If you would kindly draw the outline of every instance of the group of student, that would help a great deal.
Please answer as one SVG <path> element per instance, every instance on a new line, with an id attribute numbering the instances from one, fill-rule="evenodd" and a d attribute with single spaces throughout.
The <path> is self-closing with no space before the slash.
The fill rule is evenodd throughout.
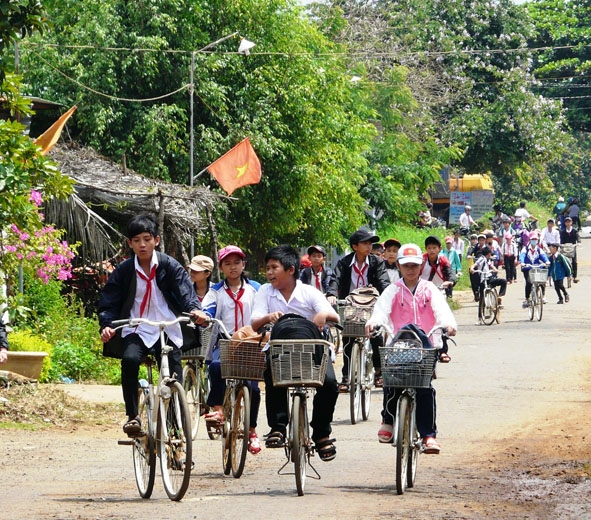
<path id="1" fill-rule="evenodd" d="M 371 286 L 380 293 L 372 315 L 367 324 L 367 335 L 379 324 L 391 335 L 410 322 L 428 331 L 436 323 L 447 327 L 449 335 L 455 334 L 457 325 L 443 294 L 434 283 L 453 285 L 455 278 L 449 262 L 440 252 L 442 243 L 434 236 L 425 241 L 426 253 L 418 246 L 390 239 L 383 243 L 383 258 L 371 254 L 373 244 L 379 242 L 379 238 L 364 228 L 355 231 L 348 240 L 353 252 L 341 258 L 332 273 L 325 265 L 326 250 L 317 244 L 308 249 L 311 265 L 300 272 L 300 254 L 288 244 L 274 247 L 265 255 L 265 271 L 268 283 L 261 285 L 245 276 L 246 256 L 240 247 L 230 244 L 219 251 L 217 263 L 224 280 L 212 284 L 210 278 L 215 262 L 204 254 L 194 257 L 186 268 L 173 258 L 156 251 L 160 238 L 156 220 L 148 215 L 138 215 L 128 223 L 127 240 L 133 254 L 114 270 L 102 291 L 98 309 L 101 340 L 108 343 L 115 334 L 112 321 L 132 317 L 144 317 L 154 321 L 170 320 L 182 312 L 189 313 L 197 324 L 205 325 L 210 317 L 221 320 L 230 334 L 249 324 L 256 331 L 266 323 L 276 324 L 288 315 L 296 314 L 314 323 L 319 331 L 325 330 L 328 322 L 339 322 L 339 317 L 334 308 L 337 299 L 343 299 L 357 288 Z M 137 383 L 140 363 L 148 350 L 153 348 L 159 360 L 160 350 L 158 331 L 146 325 L 122 328 L 121 335 L 124 348 L 121 361 L 123 394 L 127 418 L 122 430 L 131 438 L 140 435 L 144 426 L 138 416 Z M 324 385 L 316 391 L 312 419 L 312 439 L 321 460 L 330 461 L 336 457 L 335 440 L 330 438 L 332 421 L 339 391 L 333 366 L 329 363 Z M 265 404 L 270 431 L 265 442 L 268 448 L 284 446 L 288 419 L 287 390 L 274 387 L 268 365 L 265 374 Z M 425 441 L 426 453 L 439 453 L 435 420 L 435 391 L 431 388 L 420 392 L 418 400 L 418 428 Z M 225 382 L 221 378 L 218 349 L 214 348 L 208 361 L 212 387 L 207 401 L 211 410 L 205 421 L 221 421 Z M 169 355 L 170 372 L 182 379 L 181 350 L 183 341 L 180 325 L 165 329 L 168 341 L 177 347 Z M 257 384 L 253 381 L 249 451 L 255 455 L 262 450 L 256 430 L 261 397 Z M 378 435 L 380 442 L 391 442 L 393 418 L 391 392 L 385 388 L 383 419 Z M 377 377 L 380 378 L 379 340 L 374 341 L 374 355 Z M 341 387 L 348 387 L 348 366 L 344 365 Z M 351 341 L 344 346 L 346 362 L 351 350 Z M 448 353 L 443 353 L 442 361 L 449 361 Z"/>
<path id="2" fill-rule="evenodd" d="M 467 254 L 474 262 L 470 269 L 470 278 L 475 301 L 479 300 L 484 287 L 484 282 L 487 278 L 491 286 L 499 287 L 499 304 L 505 294 L 507 284 L 517 283 L 517 268 L 522 271 L 525 283 L 523 308 L 528 306 L 532 288 L 529 273 L 533 267 L 547 267 L 558 297 L 557 304 L 563 304 L 570 300 L 564 284 L 571 276 L 574 283 L 578 283 L 577 273 L 578 269 L 576 247 L 580 242 L 579 232 L 573 227 L 572 218 L 567 215 L 564 219 L 564 229 L 558 229 L 554 218 L 549 218 L 545 229 L 529 231 L 523 228 L 523 223 L 529 218 L 536 218 L 527 213 L 523 201 L 519 209 L 524 212 L 519 214 L 519 220 L 513 221 L 501 212 L 499 207 L 495 216 L 498 220 L 499 226 L 496 234 L 490 230 L 484 233 L 471 235 Z M 501 265 L 505 270 L 505 279 L 497 277 Z M 561 250 L 570 249 L 568 258 Z"/>

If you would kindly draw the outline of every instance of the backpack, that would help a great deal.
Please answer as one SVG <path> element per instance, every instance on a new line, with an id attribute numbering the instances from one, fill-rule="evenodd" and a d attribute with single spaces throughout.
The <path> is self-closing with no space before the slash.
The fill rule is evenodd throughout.
<path id="1" fill-rule="evenodd" d="M 322 334 L 316 325 L 311 321 L 299 315 L 293 313 L 289 313 L 280 317 L 273 327 L 270 338 L 271 340 L 282 339 L 322 339 Z"/>
<path id="2" fill-rule="evenodd" d="M 272 340 L 289 339 L 293 340 L 300 339 L 322 339 L 322 333 L 313 322 L 299 315 L 293 313 L 289 313 L 280 317 L 273 327 L 270 338 Z M 322 343 L 315 346 L 313 358 L 316 365 L 321 364 L 324 351 L 324 347 Z"/>
<path id="3" fill-rule="evenodd" d="M 353 291 L 345 298 L 350 302 L 352 306 L 364 308 L 373 308 L 379 296 L 379 293 L 377 289 L 373 287 L 361 287 L 363 288 L 358 288 Z"/>

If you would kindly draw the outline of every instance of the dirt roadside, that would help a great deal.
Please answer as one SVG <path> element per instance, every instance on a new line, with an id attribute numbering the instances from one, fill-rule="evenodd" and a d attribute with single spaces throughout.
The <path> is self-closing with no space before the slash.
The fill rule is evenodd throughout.
<path id="1" fill-rule="evenodd" d="M 92 429 L 52 429 L 40 432 L 0 431 L 0 463 L 2 483 L 0 518 L 102 519 L 113 518 L 200 518 L 212 515 L 218 518 L 414 518 L 437 519 L 466 518 L 591 518 L 591 451 L 589 445 L 591 426 L 591 348 L 584 312 L 591 302 L 591 248 L 580 250 L 581 283 L 572 287 L 570 304 L 558 306 L 553 289 L 548 288 L 548 302 L 542 322 L 530 322 L 520 306 L 524 282 L 509 286 L 501 326 L 476 327 L 476 305 L 467 301 L 456 314 L 459 322 L 458 347 L 451 351 L 453 362 L 438 369 L 438 425 L 443 449 L 441 455 L 420 457 L 416 487 L 397 497 L 394 485 L 394 449 L 375 440 L 379 422 L 380 392 L 375 392 L 369 421 L 353 426 L 349 422 L 347 396 L 340 396 L 333 427 L 338 449 L 337 460 L 328 464 L 314 463 L 323 479 L 308 480 L 305 497 L 296 497 L 293 476 L 277 476 L 283 457 L 281 450 L 265 450 L 257 457 L 249 456 L 245 473 L 240 480 L 222 476 L 219 443 L 208 440 L 201 429 L 196 445 L 196 466 L 188 494 L 180 504 L 169 502 L 158 479 L 152 500 L 139 499 L 135 486 L 130 449 L 118 446 L 119 419 Z M 120 401 L 120 390 L 72 385 L 69 390 L 94 399 Z M 267 432 L 264 410 L 260 410 L 259 433 Z"/>

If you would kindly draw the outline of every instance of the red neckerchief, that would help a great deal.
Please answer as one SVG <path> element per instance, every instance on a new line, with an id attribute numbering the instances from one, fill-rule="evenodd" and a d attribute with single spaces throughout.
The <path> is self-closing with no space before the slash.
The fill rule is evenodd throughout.
<path id="1" fill-rule="evenodd" d="M 367 264 L 366 262 L 360 270 L 357 266 L 357 265 L 356 261 L 353 265 L 354 272 L 355 271 L 356 272 L 358 276 L 356 286 L 356 288 L 362 287 L 366 286 L 364 285 L 365 279 L 365 272 L 367 269 Z"/>
<path id="2" fill-rule="evenodd" d="M 235 296 L 231 290 L 226 283 L 224 285 L 225 291 L 231 298 L 235 303 L 235 331 L 239 329 L 239 319 L 238 312 L 240 311 L 242 322 L 244 325 L 244 309 L 243 304 L 240 300 L 243 295 L 245 291 L 242 281 L 241 287 Z"/>
<path id="3" fill-rule="evenodd" d="M 322 268 L 321 266 L 317 274 L 312 267 L 311 269 L 312 273 L 315 277 L 316 281 L 315 282 L 316 287 L 318 290 L 322 290 L 320 281 L 321 279 Z"/>
<path id="4" fill-rule="evenodd" d="M 151 300 L 152 288 L 152 281 L 155 277 L 157 268 L 157 265 L 153 265 L 151 269 L 149 277 L 148 277 L 140 270 L 135 269 L 139 277 L 146 282 L 146 290 L 143 297 L 140 307 L 140 318 L 142 316 L 147 304 L 149 313 L 149 305 Z"/>

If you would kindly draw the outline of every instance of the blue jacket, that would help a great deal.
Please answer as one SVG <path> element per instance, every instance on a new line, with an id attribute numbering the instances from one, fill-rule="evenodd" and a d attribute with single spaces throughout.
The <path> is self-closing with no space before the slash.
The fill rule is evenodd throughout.
<path id="1" fill-rule="evenodd" d="M 550 264 L 549 273 L 553 280 L 561 280 L 572 275 L 572 270 L 569 263 L 565 257 L 560 252 L 556 256 L 552 255 L 550 257 Z"/>

